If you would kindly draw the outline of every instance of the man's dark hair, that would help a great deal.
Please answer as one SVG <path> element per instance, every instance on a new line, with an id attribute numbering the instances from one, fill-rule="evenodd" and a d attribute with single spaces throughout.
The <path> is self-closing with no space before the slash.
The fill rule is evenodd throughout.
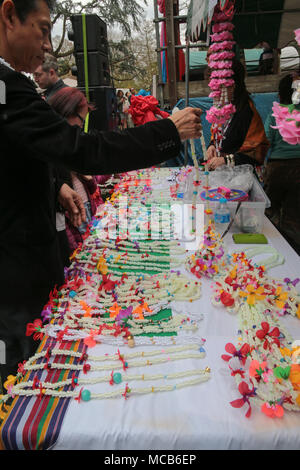
<path id="1" fill-rule="evenodd" d="M 44 1 L 47 5 L 48 6 L 50 11 L 52 11 L 54 6 L 55 0 L 13 0 L 18 18 L 23 23 L 26 19 L 28 14 L 38 8 L 38 2 L 40 1 Z M 1 6 L 4 0 L 0 0 L 0 6 Z"/>

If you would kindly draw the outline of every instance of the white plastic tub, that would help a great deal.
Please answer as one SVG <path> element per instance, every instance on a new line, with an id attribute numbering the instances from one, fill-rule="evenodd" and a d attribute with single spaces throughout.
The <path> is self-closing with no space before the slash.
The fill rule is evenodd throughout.
<path id="1" fill-rule="evenodd" d="M 249 193 L 249 199 L 241 203 L 240 207 L 236 215 L 235 214 L 238 202 L 227 202 L 231 213 L 231 217 L 234 217 L 233 230 L 238 230 L 242 232 L 253 233 L 262 233 L 265 209 L 270 207 L 271 204 L 261 185 L 255 176 L 253 176 L 253 183 L 252 188 Z M 184 198 L 184 202 L 191 202 L 193 192 L 195 188 L 193 185 L 193 173 L 192 171 L 188 179 L 186 197 Z M 197 203 L 204 203 L 200 196 L 200 195 L 204 188 L 198 188 L 198 194 Z M 213 201 L 209 201 L 209 206 L 213 211 L 215 209 L 218 203 Z M 204 182 L 204 176 L 202 171 L 201 174 L 202 186 Z"/>

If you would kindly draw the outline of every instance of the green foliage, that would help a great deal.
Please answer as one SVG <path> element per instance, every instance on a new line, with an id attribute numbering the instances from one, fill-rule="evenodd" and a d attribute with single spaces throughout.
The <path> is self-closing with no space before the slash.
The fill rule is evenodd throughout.
<path id="1" fill-rule="evenodd" d="M 70 71 L 75 62 L 73 54 L 73 43 L 67 40 L 67 32 L 70 27 L 70 16 L 74 14 L 93 13 L 102 18 L 108 26 L 109 39 L 110 68 L 115 88 L 128 88 L 133 87 L 137 89 L 143 88 L 150 91 L 153 75 L 157 73 L 157 67 L 155 35 L 154 25 L 152 21 L 146 21 L 143 17 L 143 7 L 135 0 L 91 0 L 85 3 L 79 1 L 63 0 L 57 0 L 57 4 L 52 18 L 53 26 L 60 25 L 61 35 L 53 37 L 53 45 L 54 55 L 58 58 L 60 75 L 67 75 Z M 147 0 L 144 1 L 147 6 Z"/>
<path id="2" fill-rule="evenodd" d="M 135 0 L 92 0 L 85 2 L 66 0 L 57 0 L 55 9 L 52 16 L 52 25 L 61 24 L 62 30 L 61 41 L 57 48 L 53 51 L 58 58 L 61 52 L 61 48 L 66 38 L 67 29 L 68 29 L 70 16 L 74 14 L 89 13 L 94 13 L 101 17 L 108 25 L 110 27 L 118 26 L 126 37 L 130 37 L 132 32 L 132 31 L 139 30 L 141 18 L 143 14 L 143 7 Z M 144 0 L 146 6 L 148 0 Z"/>

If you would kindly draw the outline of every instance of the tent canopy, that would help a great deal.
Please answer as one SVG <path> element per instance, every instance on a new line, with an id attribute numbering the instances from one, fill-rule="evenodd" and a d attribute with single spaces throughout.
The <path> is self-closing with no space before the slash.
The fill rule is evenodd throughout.
<path id="1" fill-rule="evenodd" d="M 294 30 L 300 27 L 300 0 L 235 0 L 235 15 L 233 21 L 235 26 L 234 33 L 234 38 L 240 48 L 249 49 L 253 48 L 263 41 L 267 42 L 272 48 L 283 48 L 295 40 Z M 191 0 L 188 11 L 187 28 L 187 35 L 191 41 L 196 41 L 200 39 L 201 31 L 205 30 L 212 17 L 214 9 L 219 0 Z"/>
<path id="2" fill-rule="evenodd" d="M 300 66 L 300 60 L 299 55 L 297 51 L 294 47 L 290 46 L 282 49 L 280 59 L 280 68 L 282 71 L 287 70 L 298 70 Z M 246 67 L 248 75 L 257 74 L 259 69 L 259 58 L 264 49 L 256 48 L 251 49 L 244 49 L 244 53 L 245 57 Z M 206 57 L 208 52 L 204 51 L 194 51 L 190 50 L 190 57 L 189 62 L 190 66 L 190 70 L 201 69 L 205 69 L 207 65 Z"/>

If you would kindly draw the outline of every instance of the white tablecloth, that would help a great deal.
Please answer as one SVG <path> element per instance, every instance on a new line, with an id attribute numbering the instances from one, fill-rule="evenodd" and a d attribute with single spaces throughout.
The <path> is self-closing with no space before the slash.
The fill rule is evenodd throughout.
<path id="1" fill-rule="evenodd" d="M 300 413 L 286 411 L 283 419 L 270 419 L 253 407 L 250 419 L 245 418 L 247 407 L 235 409 L 228 403 L 240 397 L 234 378 L 230 376 L 228 365 L 221 358 L 227 341 L 236 344 L 238 326 L 236 317 L 227 313 L 223 308 L 217 309 L 211 305 L 210 296 L 211 282 L 203 279 L 202 294 L 200 301 L 186 305 L 187 309 L 204 314 L 204 318 L 201 324 L 201 336 L 206 339 L 205 348 L 207 354 L 204 359 L 190 359 L 167 365 L 171 371 L 196 368 L 209 366 L 211 370 L 211 380 L 185 389 L 130 397 L 126 399 L 93 400 L 79 403 L 74 400 L 70 403 L 54 450 L 88 449 L 119 450 L 146 450 L 259 449 L 300 449 Z M 300 258 L 291 248 L 269 221 L 265 217 L 264 232 L 270 244 L 285 256 L 285 263 L 270 270 L 270 276 L 280 278 L 288 277 L 292 279 L 300 276 Z M 295 339 L 300 339 L 300 323 L 297 318 L 284 318 L 285 326 Z M 116 352 L 116 347 L 98 344 L 90 353 L 96 355 Z M 242 249 L 242 245 L 232 245 L 231 234 L 227 234 L 227 243 L 231 248 Z M 103 383 L 88 388 L 99 393 L 103 390 Z M 133 352 L 131 348 L 123 347 L 120 352 Z M 163 366 L 156 366 L 157 372 L 161 372 Z M 141 383 L 136 382 L 135 386 L 140 387 Z M 141 369 L 140 373 L 149 372 Z"/>

